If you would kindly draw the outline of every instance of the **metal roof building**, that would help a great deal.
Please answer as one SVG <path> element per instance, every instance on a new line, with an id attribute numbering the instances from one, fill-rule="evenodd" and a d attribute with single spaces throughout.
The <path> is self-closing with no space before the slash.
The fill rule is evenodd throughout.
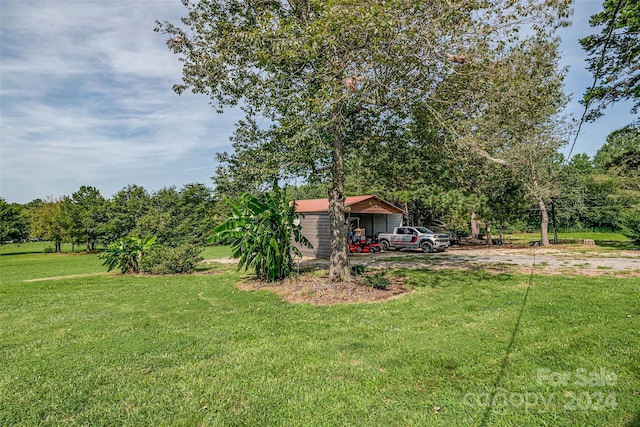
<path id="1" fill-rule="evenodd" d="M 361 196 L 353 196 L 345 198 L 345 204 L 351 228 L 360 228 L 365 236 L 374 236 L 379 233 L 392 231 L 394 228 L 402 225 L 402 209 L 373 195 L 365 195 Z M 303 255 L 321 258 L 328 258 L 331 252 L 330 239 L 329 203 L 328 199 L 314 199 L 310 200 L 296 200 L 296 210 L 306 216 L 299 221 L 302 226 L 302 234 L 313 244 L 313 249 L 300 247 Z"/>

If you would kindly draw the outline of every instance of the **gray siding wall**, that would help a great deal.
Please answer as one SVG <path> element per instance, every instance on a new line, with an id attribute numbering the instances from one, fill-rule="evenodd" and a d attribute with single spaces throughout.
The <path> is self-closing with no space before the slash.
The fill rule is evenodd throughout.
<path id="1" fill-rule="evenodd" d="M 330 235 L 331 237 L 329 217 L 328 213 L 308 213 L 300 221 L 302 228 L 302 233 L 310 242 L 313 246 L 313 249 L 298 246 L 304 256 L 308 256 L 320 258 L 329 258 L 331 253 L 330 244 Z"/>
<path id="2" fill-rule="evenodd" d="M 320 258 L 329 258 L 331 253 L 330 238 L 331 235 L 329 217 L 328 213 L 307 213 L 300 221 L 302 228 L 302 233 L 310 242 L 313 246 L 313 249 L 298 246 L 304 256 Z M 388 232 L 392 232 L 394 228 L 402 225 L 402 214 L 364 214 L 352 213 L 351 218 L 360 217 L 360 227 L 364 228 L 367 235 L 372 236 L 378 233 Z"/>

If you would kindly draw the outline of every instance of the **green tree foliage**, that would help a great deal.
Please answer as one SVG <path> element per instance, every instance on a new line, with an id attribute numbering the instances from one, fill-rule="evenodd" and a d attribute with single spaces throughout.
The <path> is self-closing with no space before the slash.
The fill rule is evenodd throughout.
<path id="1" fill-rule="evenodd" d="M 301 226 L 296 222 L 302 215 L 296 212 L 295 204 L 288 201 L 283 190 L 276 187 L 271 193 L 264 193 L 257 195 L 243 193 L 234 201 L 227 201 L 231 209 L 229 216 L 226 221 L 214 229 L 213 242 L 224 241 L 231 241 L 232 251 L 232 256 L 239 259 L 238 268 L 254 269 L 257 277 L 263 280 L 272 281 L 284 279 L 292 273 L 294 267 L 293 254 L 301 256 L 300 250 L 293 245 L 292 241 L 311 248 L 310 242 L 301 234 Z"/>
<path id="2" fill-rule="evenodd" d="M 495 50 L 515 39 L 520 26 L 525 23 L 535 31 L 541 32 L 556 25 L 559 17 L 567 17 L 570 2 L 563 0 L 529 1 L 477 1 L 463 2 L 403 0 L 372 1 L 302 0 L 250 2 L 235 0 L 202 0 L 194 4 L 187 2 L 188 16 L 182 20 L 184 28 L 160 22 L 155 30 L 171 35 L 167 45 L 183 60 L 183 83 L 173 86 L 179 94 L 187 89 L 209 96 L 219 110 L 242 103 L 246 116 L 238 125 L 234 140 L 235 154 L 222 158 L 228 163 L 220 172 L 231 191 L 241 190 L 243 185 L 260 185 L 285 176 L 316 176 L 331 183 L 328 193 L 331 229 L 330 281 L 343 280 L 347 275 L 347 226 L 344 206 L 345 190 L 345 160 L 353 157 L 363 143 L 384 140 L 388 130 L 403 126 L 410 120 L 412 108 L 429 102 L 438 84 L 456 72 L 457 65 L 482 63 L 495 54 Z"/>
<path id="3" fill-rule="evenodd" d="M 4 199 L 0 197 L 0 243 L 7 241 L 26 239 L 29 235 L 29 223 L 21 206 L 17 204 L 9 203 Z"/>
<path id="4" fill-rule="evenodd" d="M 45 201 L 40 201 L 32 205 L 30 212 L 31 232 L 32 236 L 42 240 L 53 241 L 55 246 L 55 252 L 61 252 L 61 243 L 66 239 L 67 222 L 62 209 L 62 199 L 57 200 L 52 198 Z"/>
<path id="5" fill-rule="evenodd" d="M 150 207 L 144 215 L 136 221 L 136 232 L 141 235 L 156 235 L 159 243 L 163 245 L 175 246 L 181 243 L 182 239 L 177 229 L 182 217 L 179 207 L 179 192 L 175 187 L 161 188 L 150 196 Z"/>
<path id="6" fill-rule="evenodd" d="M 627 126 L 627 127 L 614 131 L 607 136 L 606 142 L 594 156 L 595 171 L 593 180 L 601 186 L 598 201 L 602 212 L 612 218 L 613 223 L 611 228 L 616 227 L 620 219 L 624 223 L 628 223 L 635 217 L 627 212 L 636 209 L 640 201 L 640 129 L 636 126 Z"/>
<path id="7" fill-rule="evenodd" d="M 135 234 L 123 237 L 116 241 L 109 244 L 104 252 L 99 257 L 104 260 L 103 265 L 106 266 L 108 271 L 118 268 L 122 274 L 129 273 L 138 273 L 140 270 L 140 264 L 145 252 L 152 248 L 156 240 L 156 236 L 148 236 L 144 238 L 140 238 Z"/>
<path id="8" fill-rule="evenodd" d="M 62 204 L 63 214 L 69 219 L 64 223 L 67 228 L 66 233 L 71 236 L 72 242 L 77 243 L 84 242 L 86 245 L 86 250 L 90 251 L 94 249 L 96 244 L 104 235 L 106 225 L 108 221 L 107 214 L 107 206 L 106 201 L 97 188 L 90 186 L 81 186 L 79 190 L 73 193 L 71 197 L 64 197 Z"/>
<path id="9" fill-rule="evenodd" d="M 621 216 L 621 222 L 622 230 L 623 234 L 633 240 L 635 243 L 640 245 L 640 205 L 636 205 L 624 211 Z"/>
<path id="10" fill-rule="evenodd" d="M 152 194 L 149 201 L 149 206 L 145 214 L 136 220 L 136 231 L 142 235 L 154 234 L 158 236 L 158 242 L 163 245 L 176 246 L 186 243 L 197 244 L 204 244 L 211 231 L 221 220 L 216 200 L 212 194 L 212 190 L 202 184 L 194 183 L 186 185 L 179 190 L 174 187 L 164 188 Z"/>
<path id="11" fill-rule="evenodd" d="M 640 132 L 636 126 L 629 126 L 615 131 L 608 135 L 605 143 L 591 160 L 586 154 L 577 154 L 562 168 L 557 176 L 561 191 L 556 197 L 560 227 L 567 229 L 591 229 L 613 231 L 620 230 L 622 219 L 626 212 L 640 203 Z"/>
<path id="12" fill-rule="evenodd" d="M 178 206 L 182 218 L 177 228 L 177 232 L 183 238 L 185 242 L 193 244 L 204 244 L 210 235 L 213 228 L 223 220 L 217 211 L 216 199 L 213 197 L 211 189 L 202 184 L 192 183 L 184 186 L 179 193 Z"/>
<path id="13" fill-rule="evenodd" d="M 148 212 L 150 205 L 150 197 L 147 191 L 142 187 L 135 185 L 128 185 L 113 196 L 108 202 L 107 211 L 108 223 L 105 229 L 105 235 L 104 240 L 110 242 L 114 241 L 129 234 L 134 231 L 139 220 Z"/>
<path id="14" fill-rule="evenodd" d="M 592 16 L 590 20 L 590 25 L 595 28 L 602 28 L 601 33 L 590 35 L 580 40 L 580 44 L 587 53 L 588 68 L 594 76 L 595 84 L 587 90 L 582 101 L 586 106 L 591 107 L 587 119 L 594 120 L 602 115 L 602 110 L 611 104 L 621 100 L 629 99 L 633 101 L 632 113 L 636 113 L 640 107 L 640 39 L 640 3 L 636 0 L 603 0 L 603 10 Z"/>

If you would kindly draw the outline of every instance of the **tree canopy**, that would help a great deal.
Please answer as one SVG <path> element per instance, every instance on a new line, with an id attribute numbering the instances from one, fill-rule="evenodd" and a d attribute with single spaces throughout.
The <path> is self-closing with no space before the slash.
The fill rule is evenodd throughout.
<path id="1" fill-rule="evenodd" d="M 401 0 L 373 1 L 301 0 L 277 1 L 204 0 L 194 3 L 184 0 L 188 12 L 180 27 L 168 22 L 158 23 L 156 30 L 169 35 L 168 45 L 183 61 L 183 81 L 173 87 L 179 94 L 188 89 L 209 96 L 219 112 L 229 106 L 241 105 L 246 115 L 239 123 L 234 138 L 235 153 L 226 157 L 231 167 L 225 171 L 233 182 L 233 174 L 242 171 L 241 178 L 257 184 L 288 176 L 323 177 L 330 181 L 329 198 L 332 251 L 330 263 L 330 280 L 342 280 L 347 274 L 347 226 L 345 218 L 345 162 L 357 155 L 359 148 L 368 143 L 380 143 L 411 122 L 414 110 L 420 106 L 434 111 L 431 98 L 448 77 L 458 72 L 474 74 L 474 65 L 480 65 L 517 43 L 519 29 L 523 26 L 539 35 L 553 30 L 569 13 L 570 2 L 565 0 L 477 1 L 435 1 Z M 479 153 L 486 153 L 476 139 L 469 139 L 469 146 Z M 465 71 L 456 71 L 459 66 L 467 67 Z"/>
<path id="2" fill-rule="evenodd" d="M 603 4 L 603 10 L 591 16 L 590 25 L 595 28 L 601 28 L 600 33 L 590 35 L 580 40 L 580 44 L 587 53 L 588 70 L 594 75 L 594 83 L 586 92 L 582 101 L 589 109 L 587 119 L 594 120 L 602 115 L 602 111 L 609 105 L 621 100 L 632 100 L 632 113 L 636 113 L 640 107 L 640 3 L 636 0 L 605 0 Z"/>

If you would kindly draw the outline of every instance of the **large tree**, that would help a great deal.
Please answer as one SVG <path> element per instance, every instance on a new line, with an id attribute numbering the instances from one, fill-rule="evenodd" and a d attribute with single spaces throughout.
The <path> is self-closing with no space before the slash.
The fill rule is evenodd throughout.
<path id="1" fill-rule="evenodd" d="M 66 231 L 68 227 L 66 227 L 66 218 L 62 209 L 62 199 L 49 198 L 44 201 L 37 201 L 30 210 L 31 228 L 31 233 L 33 237 L 54 242 L 55 248 L 55 252 L 61 252 L 61 245 L 66 236 Z"/>
<path id="2" fill-rule="evenodd" d="M 232 167 L 243 168 L 245 176 L 256 177 L 257 182 L 272 182 L 273 177 L 314 175 L 328 178 L 331 184 L 328 192 L 331 238 L 330 281 L 343 280 L 347 274 L 347 228 L 344 204 L 345 194 L 345 162 L 364 143 L 384 138 L 387 129 L 407 123 L 416 104 L 427 104 L 437 85 L 464 64 L 481 64 L 516 37 L 519 27 L 524 24 L 534 31 L 541 31 L 557 23 L 558 17 L 567 17 L 570 2 L 566 0 L 474 0 L 468 1 L 378 0 L 374 1 L 346 0 L 204 0 L 194 3 L 184 0 L 188 13 L 179 27 L 167 22 L 158 24 L 156 30 L 171 35 L 167 45 L 183 60 L 183 82 L 174 87 L 179 94 L 187 89 L 208 95 L 220 111 L 229 106 L 241 105 L 247 116 L 239 123 L 234 142 L 236 151 L 231 160 Z"/>
<path id="3" fill-rule="evenodd" d="M 25 239 L 29 234 L 29 223 L 23 211 L 22 206 L 14 203 L 9 203 L 4 199 L 0 197 L 0 244 L 6 241 Z"/>
<path id="4" fill-rule="evenodd" d="M 621 100 L 632 100 L 632 113 L 636 113 L 640 107 L 640 3 L 636 0 L 604 0 L 603 5 L 603 10 L 591 16 L 590 23 L 592 27 L 601 28 L 600 33 L 590 35 L 580 40 L 580 44 L 587 53 L 588 68 L 594 76 L 594 83 L 587 90 L 582 101 L 588 109 L 586 119 L 593 120 L 602 115 L 602 110 L 611 104 Z"/>
<path id="5" fill-rule="evenodd" d="M 65 221 L 66 233 L 71 236 L 73 243 L 85 243 L 87 252 L 93 250 L 97 242 L 104 234 L 107 221 L 106 201 L 97 188 L 90 186 L 81 186 L 78 191 L 74 192 L 71 197 L 65 196 L 62 202 L 63 215 L 67 217 L 69 221 Z"/>
<path id="6" fill-rule="evenodd" d="M 150 197 L 147 191 L 143 187 L 131 184 L 125 187 L 113 196 L 107 205 L 107 209 L 108 223 L 105 228 L 105 234 L 104 239 L 106 243 L 110 243 L 126 236 L 135 230 L 137 222 L 146 214 L 150 207 Z"/>

